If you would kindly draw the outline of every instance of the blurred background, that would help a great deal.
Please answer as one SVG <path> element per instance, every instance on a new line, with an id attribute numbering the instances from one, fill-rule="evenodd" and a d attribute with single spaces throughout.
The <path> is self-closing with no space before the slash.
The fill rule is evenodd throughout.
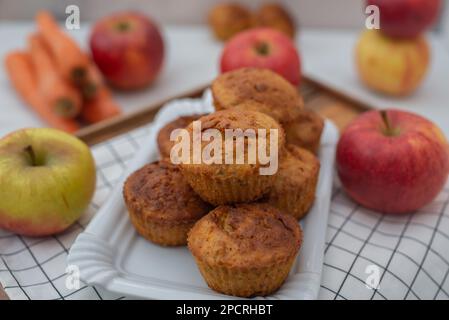
<path id="1" fill-rule="evenodd" d="M 131 8 L 150 15 L 163 24 L 205 24 L 208 11 L 216 4 L 224 2 L 219 0 L 190 0 L 186 1 L 172 0 L 89 0 L 62 0 L 58 1 L 48 0 L 36 0 L 32 1 L 20 0 L 16 1 L 0 0 L 0 19 L 12 20 L 19 19 L 25 20 L 33 18 L 35 13 L 39 9 L 48 9 L 61 18 L 66 6 L 70 4 L 78 5 L 83 11 L 82 20 L 92 21 L 110 13 Z M 301 21 L 301 25 L 309 27 L 327 27 L 358 28 L 363 22 L 363 1 L 355 0 L 334 1 L 330 0 L 285 0 L 276 2 L 282 3 L 297 20 Z M 253 9 L 268 1 L 261 0 L 233 1 L 231 2 L 243 4 Z"/>
<path id="2" fill-rule="evenodd" d="M 75 39 L 83 50 L 89 51 L 88 41 L 91 28 L 99 19 L 116 12 L 134 10 L 145 14 L 159 25 L 164 39 L 166 50 L 163 69 L 154 83 L 147 89 L 131 93 L 114 92 L 114 96 L 124 112 L 131 112 L 210 83 L 219 74 L 219 61 L 224 43 L 215 39 L 208 23 L 208 15 L 211 9 L 218 4 L 227 2 L 218 0 L 163 1 L 153 0 L 61 0 L 57 1 L 49 0 L 0 0 L 0 59 L 12 50 L 26 47 L 27 37 L 35 28 L 34 17 L 39 10 L 47 10 L 63 24 L 67 16 L 65 10 L 68 5 L 75 5 L 80 8 L 81 30 L 64 30 Z M 355 67 L 354 48 L 365 27 L 365 1 L 355 0 L 334 1 L 330 0 L 286 0 L 275 2 L 282 5 L 296 23 L 298 30 L 293 40 L 301 55 L 302 75 L 333 90 L 355 99 L 371 107 L 380 108 L 393 106 L 420 113 L 435 121 L 449 134 L 449 115 L 443 102 L 449 100 L 447 85 L 449 81 L 449 4 L 443 0 L 438 19 L 426 33 L 431 50 L 431 59 L 425 80 L 413 94 L 399 98 L 380 94 L 369 89 L 360 82 Z M 28 125 L 39 125 L 39 121 L 17 98 L 9 85 L 3 70 L 0 70 L 0 96 L 6 104 L 16 105 L 13 113 L 0 115 L 0 134 Z M 244 1 L 231 1 L 240 4 L 253 11 L 269 1 L 260 0 Z"/>
<path id="3" fill-rule="evenodd" d="M 217 0 L 190 0 L 186 1 L 170 0 L 64 0 L 35 0 L 31 1 L 23 0 L 0 0 L 0 20 L 23 20 L 32 19 L 36 11 L 40 9 L 47 9 L 54 13 L 56 17 L 65 18 L 64 13 L 67 5 L 77 5 L 83 10 L 81 19 L 85 21 L 92 21 L 114 12 L 129 9 L 134 9 L 151 16 L 162 24 L 191 24 L 198 25 L 205 24 L 208 11 L 215 5 L 225 1 Z M 365 17 L 363 13 L 365 6 L 364 1 L 356 0 L 343 0 L 339 1 L 327 0 L 278 0 L 277 3 L 281 3 L 298 22 L 299 20 L 301 26 L 313 28 L 359 28 L 364 22 Z M 243 4 L 251 8 L 255 8 L 268 1 L 262 0 L 237 0 L 231 2 Z M 439 31 L 448 30 L 449 25 L 443 15 L 434 28 Z M 447 7 L 446 1 L 442 2 Z M 446 18 L 448 13 L 446 8 Z"/>

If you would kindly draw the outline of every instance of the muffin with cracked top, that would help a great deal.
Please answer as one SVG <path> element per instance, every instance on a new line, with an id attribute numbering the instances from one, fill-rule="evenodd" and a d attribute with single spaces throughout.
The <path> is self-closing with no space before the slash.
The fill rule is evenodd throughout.
<path id="1" fill-rule="evenodd" d="M 188 247 L 195 259 L 201 273 L 210 288 L 225 294 L 244 297 L 269 295 L 280 287 L 287 277 L 300 247 L 302 240 L 302 231 L 296 220 L 291 216 L 282 213 L 270 205 L 254 203 L 218 207 L 197 222 L 188 234 Z"/>
<path id="2" fill-rule="evenodd" d="M 286 138 L 287 142 L 304 148 L 316 154 L 319 148 L 321 136 L 324 126 L 324 121 L 319 115 L 312 111 L 304 108 L 304 104 L 302 98 L 297 89 L 282 77 L 271 70 L 258 68 L 243 68 L 225 73 L 216 78 L 212 85 L 213 104 L 216 110 L 238 109 L 245 110 L 251 110 L 264 113 L 272 117 L 282 125 L 285 130 Z"/>
<path id="3" fill-rule="evenodd" d="M 200 148 L 196 151 L 200 161 L 194 162 L 195 143 L 190 143 L 188 161 L 180 163 L 181 170 L 186 180 L 197 194 L 204 200 L 214 205 L 247 202 L 253 201 L 260 198 L 269 191 L 274 182 L 277 170 L 280 153 L 283 149 L 285 142 L 284 132 L 281 126 L 272 118 L 265 114 L 253 111 L 231 110 L 223 110 L 202 117 L 198 120 L 201 125 L 202 132 L 211 129 L 217 129 L 221 136 L 219 144 L 221 148 L 220 153 L 210 152 L 210 141 L 200 141 Z M 241 138 L 230 137 L 226 140 L 226 132 L 240 130 L 244 134 L 247 129 L 252 129 L 255 135 L 240 134 Z M 194 122 L 186 128 L 190 138 L 194 136 Z M 259 147 L 265 146 L 265 150 L 261 149 L 269 162 L 261 160 Z M 259 134 L 259 129 L 265 130 L 265 134 Z M 256 147 L 256 151 L 252 152 L 250 146 Z M 204 159 L 205 154 L 211 158 Z M 262 173 L 264 170 L 269 174 Z M 269 172 L 272 168 L 273 172 Z"/>
<path id="4" fill-rule="evenodd" d="M 185 245 L 188 232 L 195 222 L 210 211 L 211 207 L 197 196 L 184 179 L 178 167 L 166 160 L 162 160 L 147 165 L 130 175 L 124 185 L 123 193 L 126 205 L 128 209 L 131 221 L 139 234 L 148 240 L 160 245 L 169 246 Z"/>
<path id="5" fill-rule="evenodd" d="M 297 89 L 281 76 L 274 72 L 268 69 L 250 68 L 243 68 L 223 73 L 214 80 L 211 87 L 214 106 L 216 110 L 223 110 L 236 108 L 261 112 L 270 116 L 282 125 L 291 121 L 297 118 L 303 108 L 303 101 Z"/>

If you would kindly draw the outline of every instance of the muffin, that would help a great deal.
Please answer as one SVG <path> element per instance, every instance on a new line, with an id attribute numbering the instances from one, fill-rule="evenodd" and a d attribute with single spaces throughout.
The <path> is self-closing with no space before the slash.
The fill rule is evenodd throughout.
<path id="1" fill-rule="evenodd" d="M 277 30 L 283 33 L 292 38 L 294 37 L 295 33 L 295 25 L 294 21 L 287 11 L 279 4 L 275 3 L 270 3 L 262 6 L 258 10 L 255 15 L 255 22 L 257 26 L 265 27 L 269 27 Z"/>
<path id="2" fill-rule="evenodd" d="M 195 142 L 190 143 L 189 157 L 188 161 L 181 162 L 180 167 L 185 179 L 199 196 L 204 200 L 215 205 L 252 201 L 260 198 L 267 193 L 274 182 L 275 174 L 262 173 L 272 167 L 273 160 L 278 161 L 277 154 L 270 154 L 270 148 L 277 152 L 284 149 L 285 139 L 282 127 L 272 118 L 262 113 L 252 111 L 232 110 L 223 110 L 199 118 L 202 132 L 208 129 L 217 129 L 222 138 L 218 144 L 220 154 L 213 154 L 215 158 L 211 157 L 203 159 L 204 154 L 212 154 L 207 152 L 211 142 L 207 141 L 197 141 L 200 145 L 198 152 L 200 157 L 199 161 L 192 158 Z M 253 129 L 255 135 L 251 137 L 246 135 L 240 139 L 225 139 L 225 133 L 229 129 L 239 129 L 244 132 L 248 129 Z M 266 147 L 265 154 L 270 157 L 270 163 L 264 163 L 257 154 L 258 148 L 252 148 L 248 146 L 262 146 L 264 142 Z M 271 136 L 270 128 L 276 130 L 278 135 L 277 140 L 277 147 L 271 145 L 270 140 L 276 138 Z M 191 137 L 193 136 L 193 123 L 186 127 Z M 258 134 L 258 129 L 266 129 L 266 134 L 262 135 Z M 238 140 L 244 143 L 237 146 Z M 237 158 L 237 154 L 241 154 L 241 158 Z"/>
<path id="3" fill-rule="evenodd" d="M 210 211 L 211 207 L 200 199 L 193 191 L 184 179 L 178 167 L 165 160 L 161 160 L 147 165 L 133 173 L 125 182 L 123 192 L 124 198 L 129 214 L 131 221 L 139 234 L 148 240 L 161 245 L 168 246 L 186 245 L 187 234 L 196 221 Z"/>
<path id="4" fill-rule="evenodd" d="M 302 240 L 302 231 L 296 220 L 291 216 L 282 213 L 275 208 L 265 204 L 239 204 L 241 205 L 220 206 L 198 221 L 188 234 L 188 247 L 195 259 L 201 273 L 210 288 L 225 294 L 243 297 L 264 296 L 276 291 L 283 283 L 287 277 L 300 247 Z"/>
<path id="5" fill-rule="evenodd" d="M 295 120 L 283 125 L 285 130 L 287 143 L 296 145 L 306 149 L 310 151 L 315 154 L 317 154 L 319 149 L 321 136 L 324 126 L 324 121 L 322 117 L 315 112 L 308 110 L 303 110 L 300 114 Z"/>
<path id="6" fill-rule="evenodd" d="M 210 11 L 208 19 L 209 24 L 213 31 L 217 39 L 222 41 L 226 41 L 239 32 L 250 28 L 253 24 L 253 19 L 252 15 L 249 10 L 239 4 L 229 3 L 227 4 L 221 4 L 217 5 Z"/>
<path id="7" fill-rule="evenodd" d="M 193 121 L 197 119 L 203 115 L 192 115 L 188 116 L 182 116 L 168 123 L 158 131 L 157 142 L 160 154 L 162 158 L 170 157 L 170 152 L 175 142 L 170 140 L 170 135 L 173 130 L 186 127 Z"/>
<path id="8" fill-rule="evenodd" d="M 212 84 L 213 103 L 216 110 L 222 110 L 236 108 L 258 111 L 266 114 L 272 117 L 282 125 L 291 121 L 299 117 L 303 106 L 303 101 L 297 89 L 281 76 L 274 72 L 268 69 L 254 68 L 241 68 L 223 74 L 216 78 Z"/>
<path id="9" fill-rule="evenodd" d="M 314 202 L 316 189 L 320 168 L 320 164 L 317 158 L 310 152 L 294 145 L 286 145 L 286 151 L 281 159 L 276 180 L 271 190 L 266 199 L 267 202 L 277 208 L 284 213 L 299 219 L 304 217 Z"/>

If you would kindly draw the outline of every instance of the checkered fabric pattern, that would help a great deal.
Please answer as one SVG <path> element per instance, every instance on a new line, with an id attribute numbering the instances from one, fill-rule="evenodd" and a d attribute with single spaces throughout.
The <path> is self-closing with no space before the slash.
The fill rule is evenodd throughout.
<path id="1" fill-rule="evenodd" d="M 67 275 L 67 258 L 68 252 L 77 235 L 82 232 L 98 209 L 107 198 L 110 192 L 119 181 L 128 163 L 132 158 L 139 147 L 149 136 L 149 127 L 144 127 L 134 131 L 98 145 L 92 148 L 97 167 L 97 183 L 95 195 L 87 213 L 77 222 L 61 234 L 49 237 L 39 238 L 30 238 L 14 234 L 0 229 L 0 281 L 5 291 L 11 299 L 122 299 L 122 296 L 108 292 L 100 288 L 85 285 L 77 289 L 69 290 L 66 285 Z"/>
<path id="2" fill-rule="evenodd" d="M 449 293 L 449 182 L 433 202 L 418 212 L 406 215 L 386 215 L 366 209 L 352 202 L 339 187 L 334 191 L 328 227 L 322 283 L 320 297 L 324 299 L 449 299 Z M 374 288 L 368 277 L 374 273 L 378 278 L 378 286 Z"/>
<path id="3" fill-rule="evenodd" d="M 320 295 L 320 299 L 449 299 L 449 182 L 438 197 L 429 205 L 414 214 L 397 216 L 385 215 L 365 209 L 353 203 L 337 185 L 334 189 L 328 226 L 327 237 Z M 101 288 L 83 285 L 78 289 L 67 289 L 66 257 L 69 249 L 76 237 L 84 228 L 118 182 L 127 164 L 139 147 L 148 137 L 149 127 L 144 127 L 97 145 L 92 149 L 97 165 L 97 190 L 93 201 L 88 211 L 81 219 L 62 234 L 44 238 L 28 238 L 0 230 L 0 282 L 11 299 L 121 299 L 126 298 L 106 291 Z"/>

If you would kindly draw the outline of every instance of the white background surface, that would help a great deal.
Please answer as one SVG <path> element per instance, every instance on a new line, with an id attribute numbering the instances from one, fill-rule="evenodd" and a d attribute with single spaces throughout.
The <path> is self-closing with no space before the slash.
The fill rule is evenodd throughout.
<path id="1" fill-rule="evenodd" d="M 439 125 L 449 137 L 449 54 L 435 36 L 430 36 L 433 56 L 430 72 L 420 89 L 409 98 L 395 99 L 375 94 L 361 85 L 357 78 L 353 63 L 353 49 L 359 31 L 301 30 L 297 43 L 302 55 L 304 74 L 376 107 L 396 107 L 413 111 L 428 117 Z M 164 70 L 154 85 L 143 91 L 125 94 L 117 94 L 117 100 L 126 112 L 138 109 L 209 83 L 218 73 L 218 63 L 222 44 L 214 40 L 206 27 L 194 27 L 170 26 L 163 29 L 166 45 L 166 56 Z M 2 66 L 0 70 L 0 136 L 22 127 L 43 125 L 41 121 L 22 103 L 10 86 Z M 0 24 L 0 60 L 10 50 L 25 47 L 27 36 L 36 28 L 30 23 L 4 23 Z M 80 31 L 69 31 L 85 48 L 88 36 L 88 24 L 83 24 Z"/>

